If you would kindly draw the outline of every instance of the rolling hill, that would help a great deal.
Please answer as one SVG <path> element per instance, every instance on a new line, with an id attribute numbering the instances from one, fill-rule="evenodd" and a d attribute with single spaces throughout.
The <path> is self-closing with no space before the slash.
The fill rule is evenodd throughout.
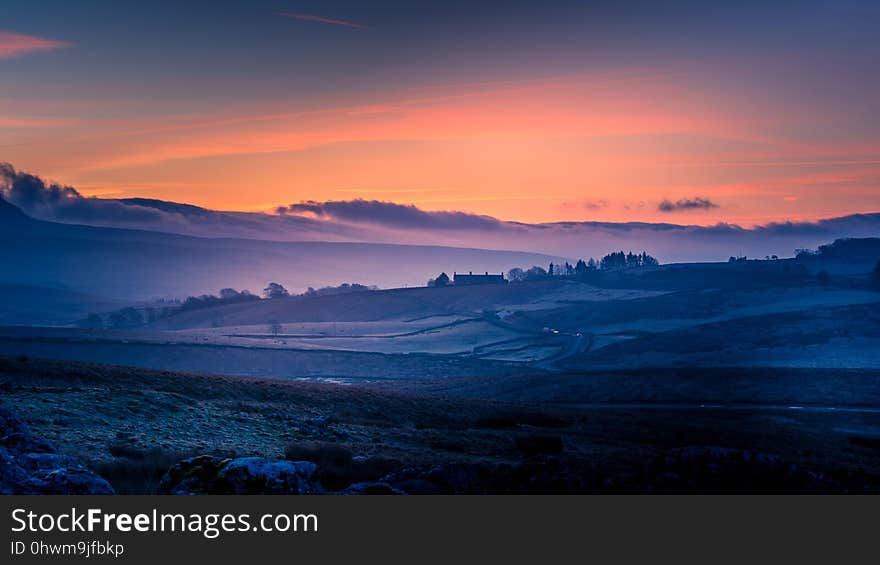
<path id="1" fill-rule="evenodd" d="M 65 224 L 36 220 L 7 202 L 0 200 L 0 235 L 5 243 L 0 248 L 0 262 L 8 267 L 0 271 L 0 284 L 48 287 L 124 300 L 138 301 L 159 297 L 180 297 L 217 291 L 221 287 L 245 288 L 258 292 L 270 281 L 277 281 L 294 291 L 346 282 L 357 282 L 395 287 L 421 284 L 441 271 L 466 270 L 500 272 L 512 267 L 547 263 L 558 259 L 541 254 L 448 247 L 362 243 L 295 242 L 274 242 L 244 239 L 204 238 L 149 231 Z M 12 305 L 0 302 L 0 310 Z M 19 311 L 27 304 L 17 303 Z"/>

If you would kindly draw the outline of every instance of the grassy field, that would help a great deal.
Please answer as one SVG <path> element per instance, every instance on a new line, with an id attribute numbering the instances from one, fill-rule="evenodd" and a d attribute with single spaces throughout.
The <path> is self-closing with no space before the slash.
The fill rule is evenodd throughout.
<path id="1" fill-rule="evenodd" d="M 0 365 L 2 404 L 22 417 L 35 433 L 99 471 L 121 492 L 149 492 L 166 468 L 176 460 L 194 454 L 283 456 L 288 450 L 331 446 L 381 463 L 381 474 L 408 467 L 453 464 L 504 466 L 520 469 L 567 463 L 565 491 L 664 490 L 656 483 L 657 465 L 668 465 L 670 455 L 697 448 L 747 450 L 791 466 L 865 488 L 880 484 L 880 415 L 875 412 L 826 411 L 822 412 L 778 408 L 743 407 L 733 410 L 699 410 L 670 403 L 683 402 L 685 385 L 653 394 L 654 406 L 590 406 L 568 403 L 493 401 L 389 391 L 361 387 L 177 373 L 98 365 L 1 358 Z M 876 402 L 875 376 L 827 375 L 823 377 L 850 388 L 867 385 L 868 402 Z M 613 396 L 627 377 L 608 375 L 606 401 L 623 401 L 624 395 Z M 550 460 L 534 458 L 535 445 L 559 445 L 563 451 Z M 798 382 L 793 376 L 783 385 L 764 374 L 755 374 L 754 382 L 767 381 L 781 391 Z M 753 489 L 755 476 L 716 488 Z M 712 379 L 730 379 L 730 375 L 716 374 Z"/>

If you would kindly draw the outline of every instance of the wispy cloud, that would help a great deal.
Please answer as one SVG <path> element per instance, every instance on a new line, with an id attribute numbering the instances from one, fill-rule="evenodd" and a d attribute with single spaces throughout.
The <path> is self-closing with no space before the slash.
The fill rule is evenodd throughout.
<path id="1" fill-rule="evenodd" d="M 316 15 L 285 12 L 278 12 L 280 16 L 288 18 L 334 25 L 357 29 L 368 29 L 368 27 L 364 25 L 344 20 L 324 17 Z"/>
<path id="2" fill-rule="evenodd" d="M 26 116 L 4 115 L 0 114 L 0 128 L 44 128 L 63 127 L 72 125 L 76 123 L 74 119 L 52 117 L 36 116 Z"/>
<path id="3" fill-rule="evenodd" d="M 0 59 L 8 59 L 35 52 L 48 51 L 65 48 L 73 45 L 68 42 L 44 38 L 28 35 L 4 31 L 0 31 Z"/>
<path id="4" fill-rule="evenodd" d="M 587 200 L 583 202 L 583 208 L 587 210 L 594 211 L 602 209 L 608 207 L 608 201 L 604 199 L 597 200 Z"/>
<path id="5" fill-rule="evenodd" d="M 718 205 L 707 198 L 701 197 L 696 197 L 692 198 L 685 198 L 674 201 L 665 199 L 659 203 L 658 210 L 662 212 L 671 212 L 685 210 L 696 210 L 700 209 L 707 210 L 718 207 Z"/>

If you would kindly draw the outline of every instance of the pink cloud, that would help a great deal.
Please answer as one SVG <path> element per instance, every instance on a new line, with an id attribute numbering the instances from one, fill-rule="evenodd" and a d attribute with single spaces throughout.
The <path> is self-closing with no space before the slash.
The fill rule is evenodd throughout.
<path id="1" fill-rule="evenodd" d="M 305 14 L 284 12 L 280 12 L 278 15 L 289 18 L 306 21 L 322 23 L 358 29 L 368 29 L 367 26 L 360 24 L 343 20 L 324 17 L 316 15 Z"/>
<path id="2" fill-rule="evenodd" d="M 0 59 L 5 59 L 17 57 L 29 53 L 43 51 L 48 51 L 65 48 L 73 45 L 67 42 L 11 32 L 0 31 Z"/>

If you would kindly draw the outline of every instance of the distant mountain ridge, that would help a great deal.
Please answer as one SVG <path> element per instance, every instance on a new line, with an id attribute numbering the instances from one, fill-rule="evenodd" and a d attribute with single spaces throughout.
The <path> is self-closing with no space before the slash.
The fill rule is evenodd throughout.
<path id="1" fill-rule="evenodd" d="M 74 187 L 56 185 L 0 161 L 0 193 L 34 218 L 62 223 L 141 230 L 206 238 L 233 238 L 285 242 L 362 242 L 492 249 L 566 257 L 599 257 L 611 251 L 646 251 L 664 263 L 724 261 L 730 256 L 762 257 L 767 256 L 792 257 L 797 248 L 813 248 L 840 238 L 880 236 L 880 213 L 868 212 L 808 221 L 779 221 L 747 227 L 722 222 L 710 225 L 663 222 L 562 221 L 532 224 L 453 210 L 428 210 L 406 203 L 360 199 L 299 202 L 277 207 L 271 212 L 224 211 L 153 198 L 102 198 L 82 196 Z M 700 220 L 700 211 L 669 216 L 677 221 Z"/>
<path id="2" fill-rule="evenodd" d="M 500 272 L 515 266 L 541 265 L 560 259 L 542 254 L 435 246 L 337 242 L 285 242 L 227 238 L 205 238 L 152 231 L 64 224 L 33 219 L 8 202 L 0 200 L 0 230 L 5 244 L 0 249 L 0 262 L 9 267 L 0 271 L 0 284 L 52 287 L 117 299 L 141 300 L 159 297 L 179 297 L 216 292 L 222 287 L 245 288 L 257 293 L 270 281 L 279 282 L 294 291 L 349 282 L 375 284 L 381 287 L 421 286 L 441 271 L 466 270 Z"/>
<path id="3" fill-rule="evenodd" d="M 31 221 L 32 219 L 24 213 L 21 209 L 7 201 L 0 194 L 0 225 L 8 225 L 11 223 L 25 223 Z"/>

